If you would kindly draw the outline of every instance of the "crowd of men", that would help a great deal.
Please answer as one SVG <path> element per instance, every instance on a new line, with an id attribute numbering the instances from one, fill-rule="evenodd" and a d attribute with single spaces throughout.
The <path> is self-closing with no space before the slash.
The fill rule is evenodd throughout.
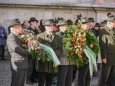
<path id="1" fill-rule="evenodd" d="M 7 37 L 7 45 L 11 58 L 11 62 L 12 78 L 11 86 L 24 86 L 25 79 L 26 77 L 26 83 L 29 85 L 33 85 L 33 83 L 38 82 L 38 86 L 52 86 L 54 77 L 57 77 L 57 86 L 71 86 L 72 82 L 72 81 L 75 77 L 77 71 L 78 73 L 78 86 L 90 86 L 91 77 L 90 76 L 89 67 L 89 63 L 85 64 L 83 67 L 77 68 L 73 62 L 67 59 L 67 53 L 63 46 L 62 39 L 63 41 L 64 33 L 68 27 L 73 24 L 77 25 L 81 23 L 82 20 L 82 26 L 81 26 L 83 30 L 89 29 L 97 38 L 98 39 L 99 38 L 100 49 L 102 60 L 102 69 L 101 78 L 99 84 L 99 86 L 115 86 L 115 37 L 115 31 L 114 33 L 115 25 L 115 16 L 108 12 L 107 16 L 106 20 L 105 20 L 100 23 L 96 23 L 92 17 L 88 18 L 86 17 L 84 18 L 80 15 L 77 16 L 77 20 L 74 22 L 70 21 L 72 20 L 67 20 L 67 21 L 62 18 L 54 19 L 49 19 L 43 20 L 45 19 L 40 20 L 40 25 L 38 25 L 38 20 L 34 17 L 30 18 L 30 20 L 25 20 L 22 25 L 19 20 L 20 19 L 15 19 L 11 21 L 10 20 L 10 25 L 8 29 L 9 30 L 9 34 L 6 38 L 6 34 L 4 31 L 5 35 L 3 36 L 0 31 L 0 37 L 4 37 L 6 39 Z M 51 47 L 55 52 L 61 63 L 62 64 L 55 68 L 52 61 L 46 61 L 44 62 L 40 60 L 34 59 L 32 59 L 30 54 L 29 53 L 22 45 L 21 41 L 18 36 L 19 34 L 23 34 L 24 29 L 27 29 L 33 31 L 34 33 L 42 43 Z M 98 69 L 100 69 L 100 64 L 98 64 Z M 96 72 L 94 72 L 94 75 L 96 75 Z M 0 39 L 1 42 L 1 38 Z"/>

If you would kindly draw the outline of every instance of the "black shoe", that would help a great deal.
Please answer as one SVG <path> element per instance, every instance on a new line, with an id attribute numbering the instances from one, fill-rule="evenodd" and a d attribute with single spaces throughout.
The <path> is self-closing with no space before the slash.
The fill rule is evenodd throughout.
<path id="1" fill-rule="evenodd" d="M 33 85 L 33 82 L 29 80 L 25 82 L 27 83 L 25 84 L 32 85 Z"/>

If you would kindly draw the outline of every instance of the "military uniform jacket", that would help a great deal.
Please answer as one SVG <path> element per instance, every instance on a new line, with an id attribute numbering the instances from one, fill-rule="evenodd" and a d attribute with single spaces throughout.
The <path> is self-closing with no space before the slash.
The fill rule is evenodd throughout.
<path id="1" fill-rule="evenodd" d="M 63 49 L 62 38 L 59 36 L 55 34 L 52 34 L 52 36 L 48 35 L 46 31 L 37 35 L 38 39 L 42 42 L 41 43 L 51 47 L 55 52 L 58 58 L 59 57 L 60 57 L 62 53 Z M 51 61 L 47 61 L 43 62 L 39 60 L 38 63 L 38 72 L 46 72 L 50 73 L 54 72 L 53 62 Z"/>
<path id="2" fill-rule="evenodd" d="M 7 45 L 9 52 L 11 56 L 11 65 L 14 70 L 21 69 L 27 69 L 28 67 L 28 53 L 22 46 L 22 44 L 20 40 L 15 34 L 11 33 L 10 34 L 7 39 Z"/>
<path id="3" fill-rule="evenodd" d="M 67 55 L 68 55 L 65 49 L 64 48 L 63 46 L 63 53 L 59 58 L 59 59 L 61 63 L 61 65 L 75 65 L 74 61 L 72 61 L 68 60 Z M 60 32 L 55 33 L 58 35 L 63 39 L 64 37 L 64 33 L 59 31 Z M 63 54 L 64 54 L 64 55 L 63 56 Z"/>
<path id="4" fill-rule="evenodd" d="M 106 26 L 100 30 L 99 36 L 99 40 L 101 52 L 101 55 L 102 59 L 106 58 L 107 60 L 107 65 L 115 65 L 115 34 L 112 28 L 111 30 L 110 28 Z"/>

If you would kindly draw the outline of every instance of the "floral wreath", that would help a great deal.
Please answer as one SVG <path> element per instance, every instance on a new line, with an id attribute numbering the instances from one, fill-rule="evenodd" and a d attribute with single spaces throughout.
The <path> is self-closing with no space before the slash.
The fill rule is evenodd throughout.
<path id="1" fill-rule="evenodd" d="M 96 66 L 94 59 L 95 61 L 96 57 L 96 56 L 99 51 L 99 44 L 97 39 L 90 30 L 85 30 L 81 28 L 81 25 L 76 25 L 78 26 L 74 25 L 70 25 L 72 26 L 69 26 L 65 33 L 65 35 L 63 39 L 63 43 L 64 47 L 66 50 L 68 54 L 67 58 L 71 61 L 74 61 L 76 66 L 79 68 L 80 67 L 82 67 L 89 62 L 92 66 L 91 70 L 92 69 L 93 69 L 95 65 Z"/>

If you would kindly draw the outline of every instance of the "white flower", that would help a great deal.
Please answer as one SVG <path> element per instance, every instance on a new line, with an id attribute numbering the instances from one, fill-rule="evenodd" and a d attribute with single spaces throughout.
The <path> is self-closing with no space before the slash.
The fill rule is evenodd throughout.
<path id="1" fill-rule="evenodd" d="M 78 48 L 82 47 L 78 45 Z"/>
<path id="2" fill-rule="evenodd" d="M 24 38 L 25 36 L 26 35 L 21 35 L 21 38 Z"/>
<path id="3" fill-rule="evenodd" d="M 85 38 L 86 34 L 86 33 L 84 33 L 83 35 Z"/>
<path id="4" fill-rule="evenodd" d="M 28 37 L 29 37 L 29 34 L 25 35 Z"/>
<path id="5" fill-rule="evenodd" d="M 31 50 L 34 50 L 34 46 L 31 46 Z"/>

